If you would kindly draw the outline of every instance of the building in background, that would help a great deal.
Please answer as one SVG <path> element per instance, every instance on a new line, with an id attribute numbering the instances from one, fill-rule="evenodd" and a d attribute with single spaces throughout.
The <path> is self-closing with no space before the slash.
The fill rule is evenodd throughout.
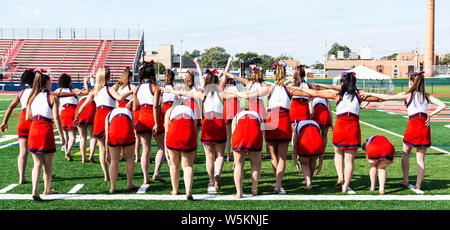
<path id="1" fill-rule="evenodd" d="M 164 65 L 166 69 L 176 68 L 180 68 L 180 64 L 182 64 L 182 68 L 196 68 L 196 66 L 191 57 L 180 56 L 174 54 L 174 48 L 172 44 L 159 44 L 158 47 L 158 51 L 146 51 L 144 58 L 145 61 L 149 61 L 153 60 L 160 63 Z"/>

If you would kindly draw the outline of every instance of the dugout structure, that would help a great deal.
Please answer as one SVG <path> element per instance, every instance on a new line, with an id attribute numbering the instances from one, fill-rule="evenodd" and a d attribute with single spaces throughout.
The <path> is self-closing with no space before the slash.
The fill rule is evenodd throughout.
<path id="1" fill-rule="evenodd" d="M 357 86 L 358 88 L 368 92 L 383 93 L 389 94 L 393 92 L 394 88 L 394 85 L 391 78 L 388 76 L 373 70 L 367 67 L 361 65 L 345 72 L 355 72 L 357 80 Z M 333 85 L 340 85 L 341 74 L 333 79 Z"/>

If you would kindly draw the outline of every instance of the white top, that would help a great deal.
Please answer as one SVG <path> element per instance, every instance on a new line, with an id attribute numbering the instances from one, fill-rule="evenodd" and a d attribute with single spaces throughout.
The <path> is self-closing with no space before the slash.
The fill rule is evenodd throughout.
<path id="1" fill-rule="evenodd" d="M 37 115 L 42 116 L 49 119 L 53 119 L 52 109 L 50 103 L 50 96 L 49 92 L 39 92 L 32 102 L 31 103 L 31 107 L 32 117 L 39 116 Z"/>
<path id="2" fill-rule="evenodd" d="M 302 128 L 306 125 L 310 124 L 315 126 L 320 129 L 320 128 L 317 122 L 313 120 L 304 120 L 300 121 L 297 125 L 297 130 L 296 128 L 297 134 L 299 134 Z"/>
<path id="3" fill-rule="evenodd" d="M 312 108 L 313 108 L 318 104 L 322 104 L 326 106 L 328 106 L 327 100 L 323 98 L 315 97 L 312 101 Z"/>
<path id="4" fill-rule="evenodd" d="M 173 102 L 177 99 L 177 95 L 171 93 L 165 92 L 164 92 L 162 96 L 162 99 L 163 103 L 169 102 Z M 164 88 L 174 90 L 173 86 L 171 85 L 165 85 Z"/>
<path id="5" fill-rule="evenodd" d="M 19 97 L 22 110 L 26 109 L 27 104 L 28 100 L 29 97 L 32 90 L 31 88 L 27 88 L 23 90 L 22 91 L 20 97 Z"/>
<path id="6" fill-rule="evenodd" d="M 245 116 L 248 115 L 256 118 L 260 122 L 261 122 L 261 118 L 259 114 L 257 112 L 251 111 L 243 111 L 239 112 L 236 116 L 236 122 L 237 122 Z"/>
<path id="7" fill-rule="evenodd" d="M 125 108 L 124 108 L 119 107 L 114 109 L 108 114 L 109 122 L 111 122 L 116 116 L 121 115 L 127 116 L 132 122 L 133 120 L 133 118 L 132 114 L 129 109 Z"/>
<path id="8" fill-rule="evenodd" d="M 183 105 L 178 105 L 174 107 L 173 108 L 170 115 L 169 119 L 172 120 L 177 118 L 178 116 L 183 115 L 187 116 L 194 120 L 195 116 L 193 111 L 190 107 Z"/>
<path id="9" fill-rule="evenodd" d="M 60 112 L 63 108 L 64 109 L 65 104 L 74 105 L 76 106 L 78 103 L 78 98 L 75 96 L 71 96 L 69 97 L 60 97 L 59 100 L 60 108 Z M 59 88 L 54 92 L 65 92 L 70 93 L 71 91 L 71 89 L 69 88 Z"/>
<path id="10" fill-rule="evenodd" d="M 355 115 L 359 115 L 360 105 L 359 97 L 358 96 L 359 93 L 358 90 L 356 96 L 355 94 L 353 100 L 351 100 L 351 95 L 350 95 L 346 92 L 343 97 L 341 97 L 336 106 L 336 114 L 338 115 L 349 112 L 355 114 Z"/>
<path id="11" fill-rule="evenodd" d="M 409 101 L 406 106 L 407 107 L 408 115 L 409 116 L 419 113 L 427 113 L 428 109 L 428 101 L 426 97 L 422 98 L 422 94 L 419 92 L 415 91 L 414 93 L 413 91 Z"/>
<path id="12" fill-rule="evenodd" d="M 147 105 L 149 105 L 153 106 L 154 102 L 154 94 L 151 88 L 152 88 L 150 83 L 143 83 L 139 86 L 138 87 L 136 95 L 139 101 L 140 106 Z"/>
<path id="13" fill-rule="evenodd" d="M 269 96 L 268 109 L 272 109 L 277 107 L 281 107 L 285 109 L 290 109 L 290 105 L 291 99 L 287 91 L 286 87 L 278 85 L 272 87 L 271 91 Z"/>
<path id="14" fill-rule="evenodd" d="M 220 96 L 218 91 L 211 91 L 210 93 L 209 91 L 203 103 L 204 105 L 204 110 L 205 114 L 211 112 L 217 113 L 219 114 L 223 114 L 223 101 L 221 97 Z"/>
<path id="15" fill-rule="evenodd" d="M 104 106 L 110 107 L 113 108 L 115 107 L 116 102 L 115 98 L 113 98 L 109 91 L 109 86 L 104 86 L 97 94 L 94 98 L 94 100 L 96 104 L 97 107 Z"/>
<path id="16" fill-rule="evenodd" d="M 262 89 L 262 87 L 261 83 L 257 82 L 254 82 L 248 85 L 247 86 L 247 90 L 250 92 L 254 91 L 258 91 L 261 87 Z M 264 100 L 263 96 L 261 96 L 259 97 L 257 98 L 262 101 Z M 252 99 L 251 97 L 250 99 Z"/>
<path id="17" fill-rule="evenodd" d="M 380 135 L 374 135 L 370 137 L 367 139 L 367 144 L 368 144 L 372 141 L 374 137 L 378 136 Z"/>
<path id="18" fill-rule="evenodd" d="M 119 93 L 117 94 L 121 94 L 123 93 L 131 90 L 131 88 L 130 83 L 125 86 L 121 88 L 118 88 L 117 92 Z M 126 98 L 124 99 L 127 101 L 131 101 L 133 97 L 133 94 L 131 94 Z"/>
<path id="19" fill-rule="evenodd" d="M 298 86 L 300 88 L 305 88 L 309 89 L 309 85 L 305 82 L 301 82 Z M 293 96 L 293 100 L 294 99 L 300 98 L 308 100 L 310 98 L 306 96 Z"/>

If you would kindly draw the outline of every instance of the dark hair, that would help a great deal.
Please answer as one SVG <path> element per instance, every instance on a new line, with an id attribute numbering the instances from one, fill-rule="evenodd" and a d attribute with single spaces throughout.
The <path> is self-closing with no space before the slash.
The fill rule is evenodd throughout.
<path id="1" fill-rule="evenodd" d="M 50 77 L 48 75 L 40 73 L 41 72 L 36 72 L 34 79 L 32 90 L 28 99 L 27 104 L 28 105 L 30 105 L 40 91 L 41 91 L 45 88 L 47 81 L 51 80 L 50 79 Z"/>
<path id="2" fill-rule="evenodd" d="M 351 101 L 357 93 L 356 80 L 356 76 L 352 73 L 347 73 L 341 77 L 340 82 L 343 83 L 340 90 L 338 94 L 339 95 L 343 97 L 346 92 L 351 95 Z"/>
<path id="3" fill-rule="evenodd" d="M 61 88 L 71 88 L 71 79 L 70 75 L 69 75 L 65 73 L 63 73 L 60 77 L 58 81 L 58 87 Z"/>
<path id="4" fill-rule="evenodd" d="M 36 74 L 32 71 L 34 70 L 25 70 L 21 76 L 21 85 L 23 86 L 27 84 L 31 87 L 32 87 L 35 75 Z"/>
<path id="5" fill-rule="evenodd" d="M 188 88 L 192 88 L 194 85 L 194 75 L 190 72 L 188 72 L 185 77 L 184 80 L 184 85 L 188 87 Z"/>
<path id="6" fill-rule="evenodd" d="M 297 66 L 294 73 L 294 80 L 297 82 L 302 82 L 306 81 L 304 79 L 306 75 L 305 71 L 302 65 L 298 66 Z"/>
<path id="7" fill-rule="evenodd" d="M 206 75 L 205 80 L 204 90 L 206 91 L 206 96 L 211 91 L 213 96 L 215 92 L 218 91 L 217 84 L 218 86 L 219 80 L 218 76 L 210 72 L 209 71 Z M 208 85 L 214 85 L 209 87 L 208 86 Z M 206 97 L 205 98 L 206 100 Z"/>
<path id="8" fill-rule="evenodd" d="M 166 70 L 165 80 L 165 84 L 168 85 L 173 85 L 173 82 L 175 78 L 175 75 L 173 71 L 169 69 Z"/>
<path id="9" fill-rule="evenodd" d="M 155 84 L 156 82 L 156 74 L 154 65 L 152 63 L 144 61 L 140 69 L 138 74 L 139 80 L 141 83 L 145 80 L 143 79 L 150 79 L 150 82 Z"/>
<path id="10" fill-rule="evenodd" d="M 228 78 L 226 82 L 227 85 L 236 85 L 236 83 L 234 79 L 230 78 Z"/>
<path id="11" fill-rule="evenodd" d="M 425 88 L 425 80 L 423 72 L 418 72 L 420 73 L 414 73 L 410 74 L 409 80 L 412 82 L 412 86 L 410 88 L 407 93 L 410 93 L 416 91 L 421 93 L 422 95 L 422 103 L 425 99 L 425 93 L 426 95 Z"/>

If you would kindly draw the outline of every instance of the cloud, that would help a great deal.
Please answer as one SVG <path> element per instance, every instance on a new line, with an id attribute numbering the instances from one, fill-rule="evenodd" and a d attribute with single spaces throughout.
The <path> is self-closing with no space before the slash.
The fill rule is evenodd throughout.
<path id="1" fill-rule="evenodd" d="M 23 6 L 13 6 L 12 8 L 20 12 L 21 13 L 26 13 L 27 11 L 27 9 Z"/>

